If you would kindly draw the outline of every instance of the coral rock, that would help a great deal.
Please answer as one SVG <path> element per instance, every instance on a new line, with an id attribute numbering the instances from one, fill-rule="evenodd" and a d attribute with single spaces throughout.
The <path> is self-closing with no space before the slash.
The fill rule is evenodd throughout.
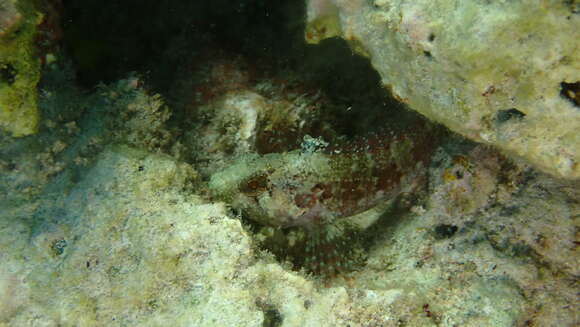
<path id="1" fill-rule="evenodd" d="M 37 92 L 36 87 L 40 77 L 40 63 L 35 50 L 35 37 L 37 25 L 41 22 L 42 17 L 34 8 L 33 1 L 25 0 L 18 1 L 3 1 L 0 7 L 0 127 L 16 136 L 24 136 L 37 132 L 39 117 L 37 103 Z"/>
<path id="2" fill-rule="evenodd" d="M 395 97 L 422 114 L 473 140 L 494 146 L 513 157 L 523 158 L 538 168 L 558 177 L 580 179 L 580 137 L 580 110 L 578 100 L 580 58 L 577 41 L 580 37 L 578 6 L 574 1 L 544 2 L 493 2 L 444 0 L 394 1 L 309 0 L 308 5 L 306 40 L 317 44 L 321 39 L 339 34 L 358 52 L 367 55 L 382 78 L 383 83 Z"/>

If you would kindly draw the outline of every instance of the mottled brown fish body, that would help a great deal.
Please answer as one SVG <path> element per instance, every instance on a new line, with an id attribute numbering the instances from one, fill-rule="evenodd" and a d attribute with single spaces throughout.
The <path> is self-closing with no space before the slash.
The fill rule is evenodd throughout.
<path id="1" fill-rule="evenodd" d="M 363 212 L 386 200 L 393 198 L 403 192 L 410 192 L 416 187 L 434 148 L 434 140 L 426 132 L 410 138 L 411 134 L 368 137 L 343 147 L 330 147 L 323 151 L 305 153 L 298 151 L 276 154 L 246 156 L 227 169 L 213 175 L 210 181 L 210 189 L 215 198 L 226 201 L 234 207 L 243 211 L 250 219 L 266 225 L 279 227 L 300 226 L 309 227 Z"/>

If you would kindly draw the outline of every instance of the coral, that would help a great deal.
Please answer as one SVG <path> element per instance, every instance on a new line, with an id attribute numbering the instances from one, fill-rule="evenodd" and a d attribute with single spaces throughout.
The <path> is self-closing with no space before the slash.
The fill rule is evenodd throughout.
<path id="1" fill-rule="evenodd" d="M 473 140 L 497 147 L 512 157 L 523 158 L 536 167 L 559 177 L 570 179 L 580 178 L 580 140 L 577 132 L 580 128 L 580 113 L 577 102 L 578 69 L 579 65 L 578 46 L 580 17 L 577 13 L 577 6 L 565 1 L 546 2 L 538 1 L 531 3 L 502 1 L 498 2 L 439 0 L 403 1 L 311 0 L 307 2 L 308 9 L 306 40 L 316 43 L 323 37 L 333 37 L 339 29 L 340 36 L 349 42 L 354 50 L 369 57 L 374 67 L 381 75 L 383 85 L 398 99 L 425 116 Z"/>
<path id="2" fill-rule="evenodd" d="M 0 6 L 0 127 L 16 136 L 24 136 L 37 132 L 39 117 L 37 105 L 37 92 L 36 88 L 40 77 L 40 62 L 36 54 L 36 45 L 35 41 L 37 25 L 42 21 L 42 15 L 37 12 L 34 6 L 34 2 L 29 0 L 20 0 L 16 1 L 4 1 Z"/>
<path id="3" fill-rule="evenodd" d="M 40 3 L 40 9 L 43 13 L 43 17 L 42 21 L 37 28 L 37 34 L 35 38 L 35 45 L 42 66 L 49 64 L 56 60 L 55 52 L 58 52 L 60 43 L 64 35 L 62 30 L 61 23 L 62 18 L 61 13 L 64 8 L 61 0 L 48 0 Z"/>
<path id="4" fill-rule="evenodd" d="M 240 267 L 249 265 L 252 255 L 249 239 L 242 229 L 239 221 L 227 217 L 224 205 L 206 203 L 194 198 L 183 198 L 178 193 L 195 178 L 195 173 L 188 165 L 177 163 L 165 156 L 154 155 L 124 147 L 107 149 L 100 155 L 97 163 L 83 181 L 69 191 L 58 221 L 29 235 L 32 245 L 5 236 L 11 229 L 21 235 L 31 233 L 16 229 L 18 222 L 6 219 L 4 211 L 0 217 L 0 259 L 0 296 L 5 299 L 9 296 L 13 301 L 2 301 L 0 308 L 0 322 L 8 318 L 11 326 L 26 325 L 32 319 L 58 324 L 88 326 L 108 321 L 115 325 L 132 324 L 139 320 L 144 324 L 155 325 L 155 321 L 171 313 L 192 325 L 203 325 L 210 307 L 214 308 L 225 325 L 258 326 L 250 321 L 260 321 L 262 314 L 251 305 L 229 306 L 216 300 L 229 296 L 224 292 L 215 293 L 213 297 L 200 296 L 213 280 L 226 283 Z M 36 258 L 44 263 L 34 268 L 18 265 L 19 257 L 4 249 L 16 248 L 17 244 L 23 246 L 29 258 Z M 42 290 L 44 295 L 35 298 L 36 305 L 22 306 L 15 317 L 15 310 L 27 299 L 27 288 Z M 245 293 L 230 292 L 232 302 L 250 304 L 251 298 Z M 225 238 L 230 238 L 232 247 L 221 256 L 216 255 Z M 55 314 L 62 305 L 71 308 L 62 314 Z M 182 305 L 195 311 L 178 313 Z M 114 198 L 120 201 L 97 204 L 102 200 Z M 232 268 L 228 271 L 218 265 L 218 260 Z M 129 197 L 116 197 L 121 192 Z M 5 269 L 11 269 L 20 274 L 16 275 Z M 123 190 L 132 190 L 130 195 Z"/>
<path id="5" fill-rule="evenodd" d="M 107 85 L 98 86 L 93 94 L 87 95 L 72 85 L 74 81 L 70 63 L 63 61 L 58 61 L 47 66 L 44 71 L 43 81 L 40 86 L 39 107 L 43 113 L 42 130 L 33 138 L 13 138 L 6 135 L 0 135 L 0 206 L 6 208 L 24 208 L 34 206 L 34 202 L 53 178 L 62 178 L 62 183 L 74 183 L 80 169 L 90 166 L 105 144 L 114 143 L 130 144 L 155 152 L 172 152 L 173 143 L 169 144 L 171 134 L 165 125 L 170 113 L 159 95 L 151 94 L 143 89 L 139 79 L 135 76 Z"/>
<path id="6" fill-rule="evenodd" d="M 8 270 L 11 268 L 11 262 L 6 258 L 0 257 L 3 261 L 3 264 L 0 268 L 0 294 L 4 300 L 0 302 L 0 326 L 2 325 L 2 321 L 13 316 L 18 310 L 28 299 L 28 291 L 24 285 L 21 274 L 22 272 L 12 272 Z"/>
<path id="7" fill-rule="evenodd" d="M 416 216 L 407 218 L 399 224 L 393 225 L 392 236 L 384 239 L 390 244 L 370 253 L 365 272 L 356 272 L 350 276 L 355 280 L 362 278 L 354 287 L 368 283 L 381 290 L 400 290 L 402 294 L 392 308 L 400 319 L 418 326 L 435 325 L 509 326 L 521 324 L 551 325 L 550 319 L 564 326 L 573 326 L 577 321 L 573 312 L 578 307 L 563 305 L 574 302 L 575 291 L 568 291 L 569 284 L 575 274 L 574 241 L 573 212 L 578 210 L 573 185 L 558 182 L 545 175 L 538 175 L 524 165 L 516 165 L 497 153 L 482 146 L 441 151 L 434 156 L 435 163 L 430 170 L 431 179 L 429 197 L 419 210 L 413 210 Z M 485 315 L 473 307 L 477 303 L 486 303 L 492 311 L 501 310 L 496 315 Z M 415 303 L 416 309 L 407 317 L 401 303 Z M 418 288 L 425 297 L 423 303 L 411 292 L 404 291 Z M 383 273 L 389 276 L 387 280 L 377 281 Z M 451 168 L 453 177 L 444 177 Z M 551 252 L 555 248 L 561 250 L 558 254 Z"/>
<path id="8" fill-rule="evenodd" d="M 431 178 L 430 184 L 435 185 L 440 185 L 438 190 L 432 193 L 432 197 L 438 197 L 438 203 L 447 205 L 445 209 L 451 215 L 459 215 L 472 214 L 477 210 L 488 205 L 499 195 L 497 175 L 503 170 L 506 175 L 509 174 L 508 168 L 507 159 L 500 157 L 494 152 L 480 146 L 473 149 L 468 156 L 462 155 L 458 155 L 451 157 L 445 153 L 443 158 L 436 156 L 436 160 L 441 170 L 430 176 Z"/>
<path id="9" fill-rule="evenodd" d="M 330 0 L 314 0 L 307 2 L 307 14 L 306 12 L 307 27 L 305 33 L 305 38 L 307 42 L 314 44 L 318 44 L 321 40 L 341 35 L 341 28 L 338 16 L 338 9 Z"/>
<path id="10" fill-rule="evenodd" d="M 150 94 L 144 89 L 139 76 L 132 75 L 127 78 L 108 85 L 100 85 L 99 92 L 102 100 L 105 104 L 104 110 L 111 115 L 119 115 L 122 119 L 109 119 L 108 126 L 112 131 L 110 137 L 128 144 L 154 152 L 163 150 L 168 151 L 169 144 L 172 137 L 170 132 L 165 125 L 171 114 L 160 95 L 158 94 Z"/>

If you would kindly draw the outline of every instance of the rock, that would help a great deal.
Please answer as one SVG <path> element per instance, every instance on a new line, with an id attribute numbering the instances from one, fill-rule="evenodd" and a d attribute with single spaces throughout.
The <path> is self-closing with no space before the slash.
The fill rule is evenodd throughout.
<path id="1" fill-rule="evenodd" d="M 580 179 L 580 136 L 580 108 L 578 104 L 580 59 L 577 41 L 580 37 L 578 5 L 573 2 L 554 2 L 546 3 L 458 1 L 454 0 L 422 0 L 410 2 L 398 0 L 308 0 L 306 41 L 316 43 L 325 38 L 339 35 L 350 43 L 354 50 L 369 57 L 374 67 L 381 75 L 383 84 L 398 99 L 425 116 L 475 141 L 494 146 L 512 157 L 522 158 L 536 167 L 555 176 L 568 179 Z"/>
<path id="2" fill-rule="evenodd" d="M 18 0 L 16 1 L 3 1 L 0 7 L 0 127 L 15 136 L 23 136 L 35 133 L 38 127 L 39 114 L 37 106 L 37 92 L 36 87 L 40 77 L 40 61 L 36 52 L 35 43 L 37 26 L 42 20 L 42 15 L 37 12 L 33 5 L 33 1 L 27 0 Z"/>

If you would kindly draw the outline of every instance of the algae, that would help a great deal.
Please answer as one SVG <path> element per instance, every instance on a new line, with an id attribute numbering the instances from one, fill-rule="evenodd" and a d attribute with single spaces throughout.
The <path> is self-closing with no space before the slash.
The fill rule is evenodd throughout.
<path id="1" fill-rule="evenodd" d="M 37 93 L 37 85 L 40 78 L 40 61 L 38 56 L 35 42 L 37 25 L 42 21 L 42 15 L 35 10 L 34 1 L 24 0 L 15 1 L 11 0 L 4 4 L 5 9 L 0 9 L 0 16 L 12 15 L 14 21 L 5 29 L 1 30 L 0 37 L 0 127 L 18 137 L 29 135 L 34 133 L 38 130 L 39 116 Z"/>

